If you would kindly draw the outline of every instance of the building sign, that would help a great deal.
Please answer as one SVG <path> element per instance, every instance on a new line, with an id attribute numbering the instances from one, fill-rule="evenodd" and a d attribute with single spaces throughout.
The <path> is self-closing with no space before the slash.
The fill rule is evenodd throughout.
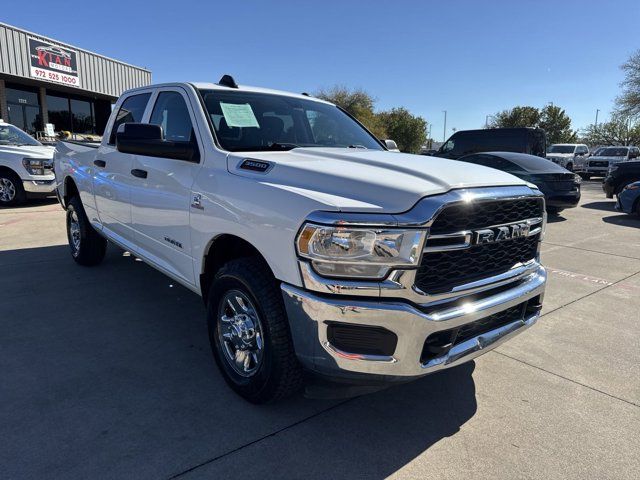
<path id="1" fill-rule="evenodd" d="M 32 38 L 29 39 L 30 72 L 31 77 L 71 86 L 80 87 L 80 82 L 77 59 L 77 52 L 51 43 Z"/>

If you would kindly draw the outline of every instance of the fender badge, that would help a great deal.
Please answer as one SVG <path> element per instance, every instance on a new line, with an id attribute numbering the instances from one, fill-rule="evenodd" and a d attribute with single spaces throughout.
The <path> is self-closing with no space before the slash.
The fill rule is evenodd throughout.
<path id="1" fill-rule="evenodd" d="M 273 167 L 273 164 L 269 162 L 258 160 L 250 159 L 246 158 L 248 159 L 244 159 L 239 168 L 241 169 L 253 171 L 261 173 L 265 173 Z"/>

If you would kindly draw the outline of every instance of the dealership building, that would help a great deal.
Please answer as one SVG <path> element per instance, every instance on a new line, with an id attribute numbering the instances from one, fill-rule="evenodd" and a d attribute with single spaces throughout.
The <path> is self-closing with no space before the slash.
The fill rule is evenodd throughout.
<path id="1" fill-rule="evenodd" d="M 0 22 L 0 119 L 13 124 L 33 135 L 43 135 L 45 131 L 68 131 L 74 134 L 102 134 L 111 111 L 112 105 L 120 94 L 128 89 L 151 84 L 151 71 L 135 66 L 5 24 Z"/>

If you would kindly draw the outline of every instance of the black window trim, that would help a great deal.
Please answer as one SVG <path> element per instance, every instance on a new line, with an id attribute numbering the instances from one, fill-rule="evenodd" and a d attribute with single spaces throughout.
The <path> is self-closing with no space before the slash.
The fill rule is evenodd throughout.
<path id="1" fill-rule="evenodd" d="M 134 91 L 124 97 L 118 106 L 116 111 L 115 107 L 112 113 L 112 118 L 108 126 L 109 130 L 107 145 L 111 146 L 115 146 L 115 134 L 114 129 L 117 116 L 126 101 L 136 96 L 149 95 L 141 120 L 142 121 L 146 112 L 149 107 L 150 102 L 153 96 L 154 92 L 153 90 L 147 90 L 145 91 Z"/>
<path id="2" fill-rule="evenodd" d="M 197 120 L 188 92 L 184 87 L 175 85 L 168 85 L 166 86 L 160 86 L 152 91 L 152 95 L 145 109 L 145 114 L 142 123 L 149 124 L 159 97 L 161 93 L 168 92 L 174 92 L 180 94 L 184 101 L 188 111 L 192 124 L 193 134 L 193 138 L 198 151 L 197 154 L 197 160 L 183 160 L 174 158 L 162 157 L 154 157 L 157 158 L 164 158 L 168 160 L 182 161 L 199 165 L 204 160 L 204 150 L 198 137 Z"/>

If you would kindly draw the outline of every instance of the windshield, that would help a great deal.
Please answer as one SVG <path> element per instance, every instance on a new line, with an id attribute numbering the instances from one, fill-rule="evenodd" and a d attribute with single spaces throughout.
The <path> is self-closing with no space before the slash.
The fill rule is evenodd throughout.
<path id="1" fill-rule="evenodd" d="M 628 148 L 610 147 L 610 148 L 606 148 L 602 149 L 603 150 L 598 153 L 598 156 L 626 156 L 628 152 Z"/>
<path id="2" fill-rule="evenodd" d="M 23 131 L 12 125 L 8 124 L 0 124 L 0 145 L 13 145 L 18 146 L 22 145 L 37 146 L 43 145 L 42 144 Z"/>
<path id="3" fill-rule="evenodd" d="M 226 151 L 251 151 L 288 150 L 298 147 L 319 147 L 362 148 L 384 150 L 376 139 L 355 121 L 335 106 L 315 101 L 272 94 L 210 90 L 201 90 L 207 111 L 213 123 L 217 139 Z"/>
<path id="4" fill-rule="evenodd" d="M 554 153 L 569 154 L 574 153 L 576 146 L 572 145 L 552 145 L 548 148 L 547 152 L 550 153 Z"/>

